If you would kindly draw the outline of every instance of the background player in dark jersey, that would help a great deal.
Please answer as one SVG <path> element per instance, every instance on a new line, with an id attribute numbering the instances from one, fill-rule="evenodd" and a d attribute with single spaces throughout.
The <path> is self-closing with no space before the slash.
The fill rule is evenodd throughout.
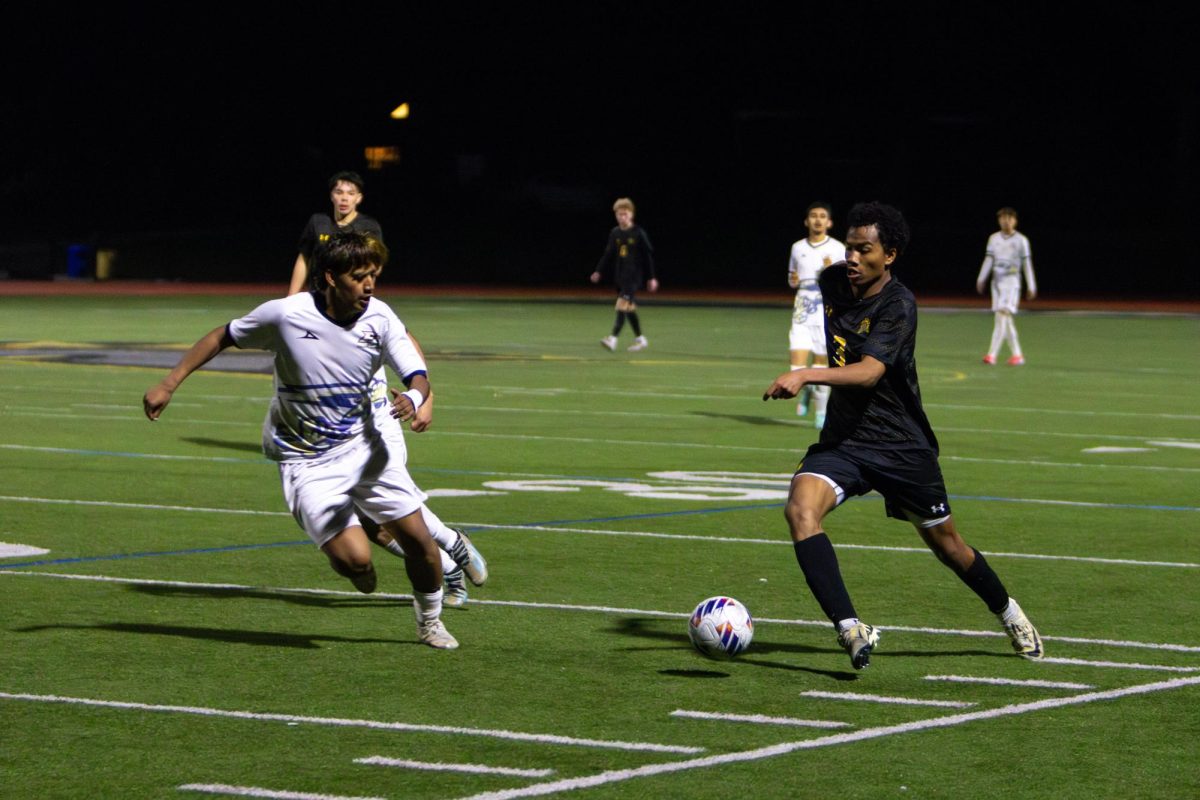
<path id="1" fill-rule="evenodd" d="M 794 475 L 785 512 L 799 565 L 816 600 L 837 629 L 839 642 L 847 651 L 856 670 L 867 666 L 880 630 L 859 620 L 844 583 L 833 548 L 823 529 L 823 518 L 847 497 L 876 490 L 884 497 L 888 516 L 910 521 L 936 556 L 965 582 L 999 618 L 1017 653 L 1030 659 L 1043 656 L 1041 637 L 981 554 L 963 541 L 956 528 L 938 461 L 938 443 L 922 408 L 915 361 L 917 310 L 913 294 L 892 275 L 892 266 L 908 243 L 909 229 L 899 210 L 872 202 L 850 209 L 844 262 L 825 269 L 818 280 L 825 303 L 827 344 L 831 369 L 798 369 L 779 376 L 762 398 L 794 398 L 806 384 L 826 384 L 832 387 L 827 420 L 818 443 L 810 447 Z"/>
<path id="2" fill-rule="evenodd" d="M 592 283 L 599 283 L 606 271 L 612 271 L 617 286 L 616 317 L 611 334 L 601 341 L 605 348 L 616 351 L 617 337 L 627 318 L 636 337 L 627 350 L 640 351 L 649 345 L 642 333 L 634 295 L 644 283 L 651 293 L 658 290 L 652 246 L 644 229 L 634 223 L 635 206 L 630 198 L 620 198 L 614 203 L 613 210 L 618 224 L 610 232 L 606 249 L 590 279 Z"/>
<path id="3" fill-rule="evenodd" d="M 336 233 L 346 231 L 361 232 L 382 243 L 383 237 L 379 223 L 371 217 L 359 213 L 357 209 L 363 198 L 364 181 L 356 172 L 342 171 L 332 176 L 329 182 L 330 196 L 333 208 L 333 214 L 316 213 L 312 215 L 302 233 L 299 243 L 299 251 L 293 269 L 288 295 L 296 294 L 309 288 L 309 267 L 312 263 L 315 248 Z"/>

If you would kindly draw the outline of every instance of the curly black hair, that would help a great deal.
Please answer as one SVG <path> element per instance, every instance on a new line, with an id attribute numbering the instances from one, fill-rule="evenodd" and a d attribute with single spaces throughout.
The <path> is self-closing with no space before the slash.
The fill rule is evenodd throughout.
<path id="1" fill-rule="evenodd" d="M 897 254 L 902 254 L 910 241 L 910 229 L 901 212 L 892 206 L 876 202 L 854 204 L 847 215 L 846 229 L 875 226 L 881 246 L 886 250 L 896 249 Z"/>

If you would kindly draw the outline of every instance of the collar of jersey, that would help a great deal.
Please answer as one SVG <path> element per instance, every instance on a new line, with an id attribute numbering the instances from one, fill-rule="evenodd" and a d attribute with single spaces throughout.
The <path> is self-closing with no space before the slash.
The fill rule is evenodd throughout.
<path id="1" fill-rule="evenodd" d="M 354 325 L 366 312 L 370 307 L 369 302 L 367 308 L 343 322 L 335 319 L 327 313 L 327 302 L 323 293 L 311 290 L 310 294 L 313 298 L 314 303 L 316 308 L 321 315 L 332 324 L 341 328 L 348 328 Z"/>

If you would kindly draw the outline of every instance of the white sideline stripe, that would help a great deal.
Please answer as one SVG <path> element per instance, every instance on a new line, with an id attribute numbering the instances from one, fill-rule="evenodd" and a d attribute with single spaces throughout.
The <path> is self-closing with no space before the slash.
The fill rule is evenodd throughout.
<path id="1" fill-rule="evenodd" d="M 479 529 L 522 530 L 649 538 L 741 544 L 759 544 L 777 546 L 789 543 L 781 539 L 767 539 L 661 533 L 646 531 L 628 531 L 551 526 L 462 522 L 457 524 Z M 219 513 L 241 515 L 290 517 L 290 513 L 255 510 L 128 503 L 119 502 L 11 496 L 0 496 L 0 502 L 24 502 L 28 503 L 128 508 L 138 510 L 164 510 L 201 513 Z M 1092 557 L 989 551 L 987 557 L 995 557 L 1124 565 L 1195 569 L 1200 567 L 1200 563 L 1132 560 Z M 928 554 L 928 548 L 850 544 L 840 543 L 834 545 L 836 549 Z M 453 490 L 431 490 L 431 496 L 437 492 Z"/>
<path id="2" fill-rule="evenodd" d="M 228 785 L 230 784 L 203 784 L 195 783 L 179 785 L 176 790 L 204 793 L 263 798 L 271 798 L 277 800 L 387 800 L 387 798 L 346 796 L 281 790 L 273 790 L 259 787 Z"/>
<path id="3" fill-rule="evenodd" d="M 1134 470 L 1164 472 L 1200 472 L 1200 468 L 1190 467 L 1173 467 L 1154 465 L 1132 465 L 1077 462 L 1057 462 L 1017 459 L 1008 459 L 939 455 L 939 461 L 957 461 L 971 463 L 1002 464 L 1024 466 L 1049 467 L 1076 469 L 1123 470 Z"/>
<path id="4" fill-rule="evenodd" d="M 1184 414 L 1108 411 L 1094 411 L 1075 409 L 1055 409 L 1009 406 L 970 405 L 966 404 L 924 403 L 924 407 L 952 410 L 1021 412 L 1031 414 L 1045 415 L 1054 414 L 1076 417 L 1082 416 L 1165 419 L 1200 421 L 1200 415 Z"/>
<path id="5" fill-rule="evenodd" d="M 749 715 L 707 712 L 678 709 L 670 713 L 671 717 L 764 724 L 831 729 L 853 727 L 850 723 L 835 721 L 809 720 L 786 717 L 767 716 L 758 714 Z"/>
<path id="6" fill-rule="evenodd" d="M 551 782 L 523 788 L 477 794 L 457 800 L 508 800 L 590 788 L 628 780 L 727 764 L 756 761 L 794 752 L 940 728 L 948 728 L 975 721 L 1015 715 L 1180 688 L 1200 683 L 1200 677 L 1177 679 L 1112 690 L 1037 701 L 899 724 L 830 735 L 808 740 L 778 744 L 751 750 L 673 762 L 647 765 L 639 768 L 607 771 L 595 775 Z"/>
<path id="7" fill-rule="evenodd" d="M 291 517 L 290 513 L 254 510 L 198 507 L 106 501 L 82 500 L 26 497 L 20 496 L 0 496 L 0 501 L 7 502 L 18 502 L 55 505 L 72 505 L 123 508 L 142 510 L 160 510 L 262 516 L 278 516 Z"/>
<path id="8" fill-rule="evenodd" d="M 1040 661 L 1048 663 L 1087 666 L 1093 667 L 1175 672 L 1186 673 L 1200 671 L 1200 667 L 1188 667 L 1144 664 L 1138 663 L 1101 661 L 1077 659 L 1058 657 L 1043 657 Z"/>
<path id="9" fill-rule="evenodd" d="M 471 764 L 456 764 L 425 762 L 392 758 L 381 756 L 366 757 L 353 759 L 353 763 L 360 764 L 414 769 L 430 771 L 457 772 L 477 774 L 495 774 L 518 777 L 540 778 L 550 776 L 556 772 L 552 769 L 524 769 L 501 767 L 493 767 Z"/>
<path id="10" fill-rule="evenodd" d="M 923 680 L 1007 686 L 1018 686 L 1040 688 L 1079 690 L 1093 689 L 1095 685 L 1079 683 L 1038 680 L 1021 680 L 1001 678 L 978 677 L 951 675 L 926 675 Z"/>
<path id="11" fill-rule="evenodd" d="M 1052 437 L 1097 440 L 1146 442 L 1146 435 L 1107 434 L 1096 432 L 1038 431 L 1025 429 L 1021 430 L 981 428 L 970 428 L 939 425 L 936 430 L 957 433 L 999 435 L 1004 436 L 1032 436 L 1040 438 Z M 1187 440 L 1171 440 L 1175 441 L 1189 441 Z"/>
<path id="12" fill-rule="evenodd" d="M 471 528 L 506 530 L 525 530 L 611 536 L 620 536 L 742 544 L 757 544 L 777 546 L 786 545 L 791 546 L 790 542 L 780 538 L 765 539 L 664 533 L 647 531 L 630 531 L 551 526 L 511 524 L 497 524 L 470 522 L 456 522 L 455 524 Z M 1200 563 L 1152 561 L 1059 555 L 1001 552 L 990 551 L 986 553 L 988 558 L 997 557 L 1110 564 L 1136 566 L 1155 566 L 1181 568 L 1200 568 Z M 847 549 L 872 551 L 911 553 L 929 555 L 929 548 L 834 543 L 835 549 Z"/>
<path id="13" fill-rule="evenodd" d="M 355 591 L 296 587 L 275 587 L 206 582 L 190 582 L 12 569 L 0 569 L 0 577 L 15 576 L 33 577 L 135 585 L 269 592 L 288 594 L 362 598 L 361 594 Z M 692 611 L 672 612 L 655 610 L 591 605 L 568 604 L 510 600 L 471 599 L 471 605 L 525 608 L 642 616 L 669 619 L 689 618 Z M 1086 645 L 1098 645 L 1191 653 L 1200 653 L 1200 646 L 1105 639 L 1042 635 L 1043 640 L 1067 642 Z M 1004 632 L 892 625 L 876 626 L 892 631 L 937 635 L 996 638 L 1007 638 Z M 813 620 L 758 617 L 755 622 L 797 626 L 829 628 L 829 620 Z M 383 599 L 412 600 L 412 595 L 376 591 L 371 597 Z"/>
<path id="14" fill-rule="evenodd" d="M 484 737 L 544 744 L 578 746 L 609 749 L 690 754 L 703 752 L 705 748 L 687 747 L 649 743 L 600 740 L 546 734 L 533 734 L 513 731 L 481 729 L 442 725 L 416 724 L 359 719 L 346 719 L 272 713 L 263 713 L 200 707 L 151 704 L 61 696 L 0 692 L 0 699 L 53 703 L 156 712 L 179 713 L 213 717 L 312 724 L 339 727 L 353 727 L 395 731 L 441 733 Z"/>
<path id="15" fill-rule="evenodd" d="M 968 708 L 978 704 L 971 702 L 932 700 L 927 700 L 890 696 L 844 692 L 832 692 L 811 690 L 800 692 L 801 696 L 813 698 L 870 702 L 885 704 L 938 707 L 951 708 Z"/>

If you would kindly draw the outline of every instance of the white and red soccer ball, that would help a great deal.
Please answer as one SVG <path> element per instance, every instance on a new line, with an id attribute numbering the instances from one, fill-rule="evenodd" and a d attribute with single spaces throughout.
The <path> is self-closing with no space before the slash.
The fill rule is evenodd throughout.
<path id="1" fill-rule="evenodd" d="M 753 619 L 745 606 L 735 599 L 724 596 L 716 596 L 705 599 L 698 604 L 689 620 L 688 631 L 691 642 L 704 655 L 715 658 L 732 658 L 745 650 L 752 640 L 754 627 Z"/>

